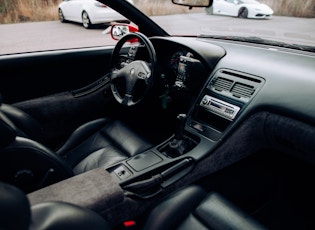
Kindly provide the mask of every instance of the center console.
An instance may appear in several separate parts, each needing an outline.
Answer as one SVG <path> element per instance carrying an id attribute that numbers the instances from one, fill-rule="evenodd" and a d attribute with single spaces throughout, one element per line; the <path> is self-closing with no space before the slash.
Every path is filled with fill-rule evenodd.
<path id="1" fill-rule="evenodd" d="M 226 131 L 228 127 L 232 126 L 253 98 L 258 92 L 264 83 L 264 79 L 259 77 L 227 69 L 219 69 L 211 78 L 202 91 L 188 115 L 184 114 L 178 114 L 176 128 L 173 136 L 159 145 L 145 152 L 109 168 L 108 170 L 120 185 L 126 190 L 137 196 L 144 198 L 152 196 L 158 193 L 159 189 L 165 187 L 189 173 L 192 169 L 197 161 L 209 154 L 218 141 Z M 185 87 L 187 76 L 187 65 L 192 66 L 197 65 L 190 58 L 186 58 L 183 67 L 179 67 L 181 76 L 177 80 L 178 87 Z"/>
<path id="2" fill-rule="evenodd" d="M 188 126 L 198 133 L 212 140 L 217 141 L 219 140 L 229 126 L 233 124 L 234 122 L 245 109 L 250 102 L 258 92 L 265 82 L 263 78 L 227 69 L 219 69 L 214 75 L 204 89 L 197 102 L 187 122 Z"/>

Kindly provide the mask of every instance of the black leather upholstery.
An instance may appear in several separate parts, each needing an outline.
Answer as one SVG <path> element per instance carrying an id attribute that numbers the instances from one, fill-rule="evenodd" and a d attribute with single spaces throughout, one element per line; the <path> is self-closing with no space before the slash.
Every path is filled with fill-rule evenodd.
<path id="1" fill-rule="evenodd" d="M 0 147 L 6 146 L 14 140 L 16 136 L 16 128 L 12 122 L 2 113 L 0 111 Z"/>
<path id="2" fill-rule="evenodd" d="M 161 201 L 152 210 L 147 218 L 142 229 L 158 230 L 159 229 L 163 230 L 172 229 L 211 229 L 220 230 L 235 229 L 244 230 L 267 229 L 243 211 L 227 200 L 220 194 L 213 192 L 207 193 L 205 190 L 198 186 L 190 186 L 172 194 Z"/>
<path id="3" fill-rule="evenodd" d="M 45 229 L 56 230 L 73 229 L 80 230 L 93 229 L 97 230 L 100 229 L 105 230 L 110 228 L 109 224 L 100 216 L 96 213 L 90 210 L 69 203 L 61 202 L 46 202 L 35 205 L 31 207 L 29 201 L 23 192 L 14 186 L 4 183 L 0 183 L 0 229 L 9 230 L 41 230 Z"/>
<path id="4" fill-rule="evenodd" d="M 106 118 L 102 118 L 88 123 L 78 128 L 61 148 L 56 152 L 60 155 L 63 156 L 73 169 L 75 174 L 77 174 L 99 167 L 105 167 L 140 153 L 151 147 L 152 145 L 141 137 L 132 131 L 123 123 L 117 120 L 113 121 Z"/>
<path id="5" fill-rule="evenodd" d="M 3 114 L 14 124 L 15 124 L 17 135 L 23 137 L 27 137 L 35 141 L 42 143 L 44 142 L 44 136 L 41 128 L 38 122 L 33 118 L 26 113 L 19 109 L 13 106 L 6 104 L 2 104 L 0 109 Z"/>
<path id="6" fill-rule="evenodd" d="M 30 192 L 69 177 L 100 167 L 105 168 L 113 164 L 135 155 L 144 151 L 153 146 L 142 137 L 131 130 L 125 124 L 120 121 L 103 118 L 86 123 L 73 132 L 71 136 L 60 149 L 53 151 L 43 145 L 41 141 L 42 131 L 37 121 L 22 111 L 12 106 L 6 105 L 0 106 L 0 180 L 19 186 L 24 192 Z"/>
<path id="7" fill-rule="evenodd" d="M 31 217 L 30 206 L 29 202 L 27 198 L 22 191 L 15 187 L 5 183 L 0 183 L 0 229 L 9 230 L 9 229 L 14 230 L 23 230 L 28 228 L 30 224 Z"/>

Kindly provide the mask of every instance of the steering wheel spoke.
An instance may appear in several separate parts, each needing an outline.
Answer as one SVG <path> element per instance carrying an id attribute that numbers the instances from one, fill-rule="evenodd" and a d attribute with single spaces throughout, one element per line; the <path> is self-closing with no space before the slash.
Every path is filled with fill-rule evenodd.
<path id="1" fill-rule="evenodd" d="M 122 105 L 128 106 L 132 104 L 133 102 L 133 96 L 129 94 L 125 94 L 121 102 Z"/>

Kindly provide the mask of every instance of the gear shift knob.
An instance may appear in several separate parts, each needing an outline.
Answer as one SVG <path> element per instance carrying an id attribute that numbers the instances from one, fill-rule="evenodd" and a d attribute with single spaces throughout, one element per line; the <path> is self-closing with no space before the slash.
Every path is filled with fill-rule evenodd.
<path id="1" fill-rule="evenodd" d="M 175 139 L 180 140 L 184 139 L 184 129 L 187 119 L 187 115 L 185 114 L 179 114 L 177 117 L 175 133 Z"/>

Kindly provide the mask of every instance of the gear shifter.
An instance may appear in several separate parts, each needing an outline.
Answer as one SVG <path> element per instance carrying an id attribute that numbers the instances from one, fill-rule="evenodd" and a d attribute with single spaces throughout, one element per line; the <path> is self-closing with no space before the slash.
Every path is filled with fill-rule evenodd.
<path id="1" fill-rule="evenodd" d="M 169 154 L 174 157 L 175 156 L 179 156 L 183 154 L 187 151 L 188 143 L 189 145 L 189 140 L 184 134 L 184 130 L 187 119 L 187 118 L 186 114 L 179 114 L 177 117 L 176 125 L 175 134 L 174 138 L 169 142 L 169 147 L 170 149 Z"/>
<path id="2" fill-rule="evenodd" d="M 184 130 L 185 124 L 187 120 L 187 115 L 185 114 L 179 114 L 177 117 L 175 133 L 175 139 L 179 140 L 183 140 L 184 138 Z"/>
<path id="3" fill-rule="evenodd" d="M 177 117 L 175 129 L 175 133 L 174 138 L 173 138 L 160 149 L 161 152 L 170 157 L 174 158 L 182 155 L 189 151 L 195 147 L 197 143 L 194 139 L 184 134 L 185 127 L 187 119 L 187 115 L 185 114 L 179 114 Z"/>

